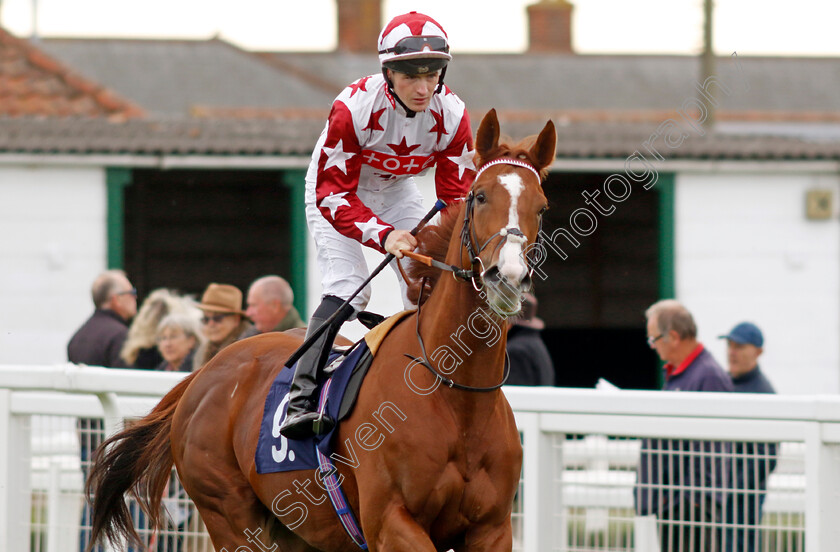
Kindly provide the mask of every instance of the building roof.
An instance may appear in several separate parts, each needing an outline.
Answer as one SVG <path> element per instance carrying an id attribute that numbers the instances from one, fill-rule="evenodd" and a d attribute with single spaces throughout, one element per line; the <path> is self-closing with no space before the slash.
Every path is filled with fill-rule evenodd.
<path id="1" fill-rule="evenodd" d="M 347 84 L 380 70 L 376 55 L 342 52 L 246 52 L 222 40 L 56 39 L 40 40 L 39 47 L 83 74 L 134 100 L 153 117 L 194 116 L 252 116 L 270 111 L 281 116 L 300 111 L 326 113 L 333 99 Z M 463 54 L 455 53 L 445 80 L 475 114 L 494 108 L 501 112 L 541 113 L 580 121 L 656 121 L 699 97 L 700 61 L 698 57 L 673 55 L 588 55 L 535 53 L 515 54 Z M 717 119 L 735 121 L 840 122 L 840 59 L 830 58 L 721 56 L 716 59 L 714 83 L 705 87 L 718 104 Z"/>
<path id="2" fill-rule="evenodd" d="M 0 94 L 13 90 L 11 106 L 28 94 L 41 110 L 0 112 L 0 154 L 92 154 L 248 156 L 310 156 L 334 96 L 348 83 L 379 70 L 376 58 L 370 54 L 332 53 L 250 53 L 218 40 L 45 39 L 34 45 L 0 31 Z M 622 159 L 640 150 L 661 123 L 670 120 L 681 126 L 687 137 L 678 148 L 659 147 L 659 152 L 668 159 L 755 159 L 840 160 L 840 94 L 840 64 L 836 58 L 720 58 L 707 94 L 719 104 L 716 130 L 702 135 L 686 119 L 697 115 L 699 60 L 683 56 L 615 56 L 528 54 L 456 54 L 445 80 L 468 104 L 475 128 L 487 108 L 496 107 L 506 134 L 519 137 L 538 132 L 548 117 L 558 125 L 558 157 L 568 159 Z M 140 112 L 136 106 L 108 92 L 117 89 L 145 110 L 146 119 L 121 122 L 84 120 L 81 115 L 131 116 Z M 62 63 L 84 73 L 84 78 L 73 76 Z M 61 64 L 40 52 L 40 48 L 62 60 Z M 48 117 L 44 120 L 28 117 L 9 118 L 26 114 Z M 49 118 L 58 114 L 75 116 L 65 120 Z"/>
<path id="3" fill-rule="evenodd" d="M 169 40 L 50 38 L 40 40 L 39 46 L 51 55 L 96 81 L 103 83 L 139 104 L 154 118 L 169 118 L 213 115 L 214 110 L 232 110 L 244 108 L 303 109 L 321 108 L 326 111 L 335 96 L 302 79 L 266 62 L 258 56 L 218 39 L 200 40 Z"/>
<path id="4" fill-rule="evenodd" d="M 323 125 L 323 121 L 313 119 L 283 120 L 254 119 L 250 120 L 132 120 L 121 122 L 91 119 L 46 119 L 0 118 L 0 154 L 100 154 L 163 155 L 248 156 L 255 157 L 278 156 L 309 156 Z M 680 147 L 666 148 L 659 139 L 657 150 L 667 159 L 722 160 L 840 160 L 840 137 L 830 137 L 818 140 L 795 136 L 761 135 L 716 131 L 700 136 L 690 131 Z M 602 124 L 570 123 L 558 127 L 557 157 L 561 159 L 625 159 L 637 151 L 646 152 L 643 145 L 656 130 L 656 126 L 645 123 Z M 519 137 L 537 133 L 546 121 L 504 121 L 500 124 L 506 133 Z"/>
<path id="5" fill-rule="evenodd" d="M 0 115 L 13 116 L 76 117 L 80 116 L 121 118 L 142 116 L 143 112 L 141 108 L 122 98 L 107 88 L 83 77 L 49 56 L 25 40 L 17 38 L 0 27 Z"/>
<path id="6" fill-rule="evenodd" d="M 465 102 L 472 112 L 483 112 L 493 107 L 500 111 L 553 113 L 577 120 L 661 120 L 662 112 L 672 112 L 699 95 L 700 61 L 697 57 L 669 55 L 482 54 L 454 54 L 445 81 Z M 718 118 L 722 120 L 771 121 L 840 122 L 840 62 L 837 58 L 729 57 L 716 58 L 715 81 L 726 87 L 726 91 L 710 82 L 709 93 L 719 104 Z M 368 53 L 261 53 L 265 58 L 309 72 L 333 83 L 335 93 L 361 76 L 379 71 L 377 60 Z"/>

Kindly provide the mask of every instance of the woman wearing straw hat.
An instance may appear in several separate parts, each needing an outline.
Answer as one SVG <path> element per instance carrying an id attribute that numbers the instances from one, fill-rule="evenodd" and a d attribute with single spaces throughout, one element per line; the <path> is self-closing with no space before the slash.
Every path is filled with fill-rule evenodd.
<path id="1" fill-rule="evenodd" d="M 197 370 L 215 356 L 221 349 L 243 337 L 253 334 L 253 325 L 245 319 L 242 309 L 243 293 L 234 285 L 211 283 L 205 291 L 198 307 L 203 312 L 202 323 L 202 330 L 205 340 L 195 355 L 193 370 Z"/>

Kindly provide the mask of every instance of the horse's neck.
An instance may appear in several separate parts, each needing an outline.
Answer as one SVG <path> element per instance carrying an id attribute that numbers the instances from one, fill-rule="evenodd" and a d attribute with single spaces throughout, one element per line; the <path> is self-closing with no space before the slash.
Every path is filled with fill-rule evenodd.
<path id="1" fill-rule="evenodd" d="M 498 384 L 503 376 L 505 354 L 506 332 L 505 322 L 492 313 L 471 283 L 455 279 L 446 273 L 437 283 L 433 292 L 422 308 L 420 330 L 428 354 L 436 368 L 443 364 L 440 359 L 447 358 L 450 366 L 454 363 L 458 366 L 448 377 L 460 384 L 475 387 L 488 387 Z M 453 265 L 457 258 L 449 254 L 448 261 Z M 485 393 L 467 393 L 467 395 L 485 395 Z"/>

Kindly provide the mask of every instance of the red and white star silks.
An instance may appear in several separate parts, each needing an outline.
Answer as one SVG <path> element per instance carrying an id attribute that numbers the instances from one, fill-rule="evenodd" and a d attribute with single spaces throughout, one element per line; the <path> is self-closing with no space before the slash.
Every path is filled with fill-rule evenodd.
<path id="1" fill-rule="evenodd" d="M 316 205 L 324 217 L 342 234 L 382 252 L 381 240 L 385 232 L 393 228 L 387 221 L 380 220 L 356 195 L 360 183 L 375 181 L 383 185 L 418 174 L 436 164 L 436 197 L 449 202 L 465 195 L 474 177 L 472 132 L 468 115 L 462 101 L 447 88 L 443 93 L 434 95 L 428 108 L 412 117 L 406 117 L 403 108 L 394 104 L 382 75 L 370 75 L 348 86 L 335 100 L 326 126 L 313 153 L 310 172 L 317 174 L 315 181 Z"/>

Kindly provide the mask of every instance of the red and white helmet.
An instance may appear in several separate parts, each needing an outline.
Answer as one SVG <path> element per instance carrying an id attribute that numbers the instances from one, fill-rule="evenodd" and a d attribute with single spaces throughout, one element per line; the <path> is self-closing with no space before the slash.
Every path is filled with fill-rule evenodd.
<path id="1" fill-rule="evenodd" d="M 394 18 L 386 25 L 380 34 L 378 41 L 379 60 L 383 69 L 389 69 L 408 74 L 421 74 L 444 69 L 451 59 L 447 34 L 433 18 L 417 12 L 413 11 Z"/>

